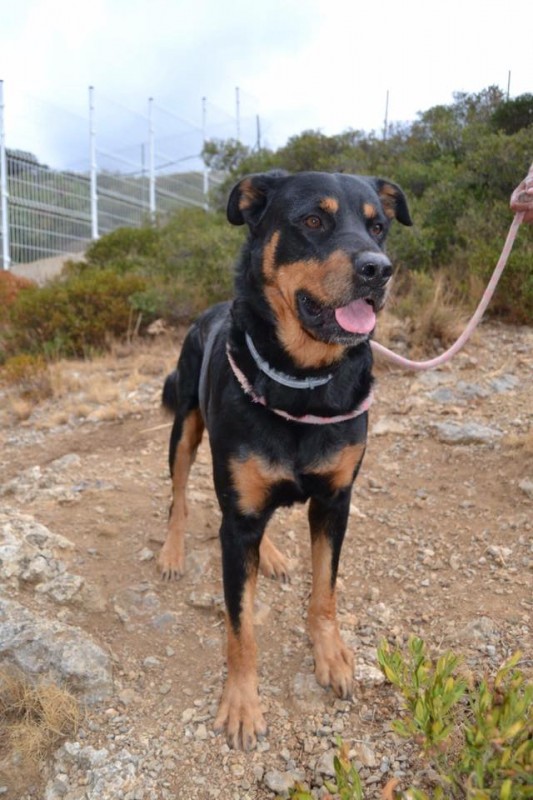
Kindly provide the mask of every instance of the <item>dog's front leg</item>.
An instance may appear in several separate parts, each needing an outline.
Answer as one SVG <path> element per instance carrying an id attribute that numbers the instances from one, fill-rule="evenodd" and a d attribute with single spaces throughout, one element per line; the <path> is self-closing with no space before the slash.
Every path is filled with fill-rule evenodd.
<path id="1" fill-rule="evenodd" d="M 348 519 L 350 496 L 350 487 L 329 498 L 312 498 L 309 507 L 309 518 L 312 546 L 312 588 L 308 616 L 309 629 L 314 648 L 315 672 L 318 683 L 323 686 L 331 686 L 337 695 L 343 698 L 351 697 L 353 680 L 353 654 L 344 642 L 339 631 L 336 616 L 336 580 L 340 554 Z"/>
<path id="2" fill-rule="evenodd" d="M 227 659 L 228 673 L 215 723 L 215 730 L 220 731 L 225 727 L 229 745 L 236 749 L 251 750 L 256 746 L 257 736 L 265 735 L 267 728 L 259 701 L 257 671 L 257 650 L 253 627 L 253 607 L 259 560 L 259 546 L 266 522 L 231 513 L 224 515 L 220 532 L 222 552 L 224 589 L 227 613 Z"/>

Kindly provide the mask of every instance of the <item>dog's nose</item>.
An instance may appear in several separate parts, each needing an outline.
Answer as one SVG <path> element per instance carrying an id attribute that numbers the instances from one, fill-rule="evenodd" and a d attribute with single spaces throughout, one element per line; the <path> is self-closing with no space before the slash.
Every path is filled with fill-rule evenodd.
<path id="1" fill-rule="evenodd" d="M 357 254 L 354 263 L 357 274 L 365 283 L 372 287 L 384 286 L 391 277 L 393 271 L 391 262 L 385 254 L 370 251 Z"/>

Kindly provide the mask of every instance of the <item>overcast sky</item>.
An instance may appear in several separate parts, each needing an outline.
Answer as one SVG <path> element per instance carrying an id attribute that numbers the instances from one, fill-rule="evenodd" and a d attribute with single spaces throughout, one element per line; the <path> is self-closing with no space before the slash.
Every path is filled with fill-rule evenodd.
<path id="1" fill-rule="evenodd" d="M 239 86 L 241 134 L 246 143 L 253 144 L 259 114 L 262 143 L 277 148 L 289 137 L 311 127 L 332 135 L 348 128 L 382 131 L 387 91 L 389 95 L 389 121 L 407 121 L 434 104 L 453 102 L 453 91 L 476 92 L 494 83 L 506 91 L 509 71 L 511 96 L 533 91 L 533 0 L 516 0 L 512 3 L 470 0 L 383 0 L 377 3 L 349 0 L 68 0 L 0 0 L 0 77 L 4 82 L 6 146 L 33 151 L 42 161 L 57 167 L 83 168 L 87 161 L 88 85 L 94 85 L 100 164 L 109 152 L 131 164 L 140 157 L 140 143 L 146 140 L 147 99 L 154 96 L 158 160 L 184 159 L 197 153 L 201 144 L 202 97 L 207 97 L 207 135 L 225 138 L 236 135 L 236 90 Z"/>

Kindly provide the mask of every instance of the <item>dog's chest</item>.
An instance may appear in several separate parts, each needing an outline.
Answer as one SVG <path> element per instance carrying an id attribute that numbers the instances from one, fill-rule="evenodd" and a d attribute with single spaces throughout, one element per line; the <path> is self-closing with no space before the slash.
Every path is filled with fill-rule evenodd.
<path id="1" fill-rule="evenodd" d="M 290 505 L 295 502 L 303 502 L 314 495 L 330 495 L 351 485 L 356 470 L 363 456 L 364 444 L 348 444 L 320 458 L 311 459 L 301 465 L 295 458 L 292 462 L 288 457 L 275 463 L 259 453 L 250 454 L 243 458 L 231 458 L 230 463 L 230 471 L 233 487 L 237 495 L 237 505 L 243 514 L 259 514 L 268 506 Z"/>

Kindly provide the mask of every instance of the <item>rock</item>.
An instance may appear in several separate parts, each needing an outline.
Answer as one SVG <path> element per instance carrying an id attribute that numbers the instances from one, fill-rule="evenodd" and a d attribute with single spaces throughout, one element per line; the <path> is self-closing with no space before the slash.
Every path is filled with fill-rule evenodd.
<path id="1" fill-rule="evenodd" d="M 50 620 L 40 617 L 17 602 L 0 597 L 0 655 L 3 660 L 16 666 L 29 675 L 50 675 L 60 682 L 66 683 L 88 703 L 96 703 L 111 696 L 113 686 L 111 658 L 81 629 L 63 624 L 56 619 Z"/>
<path id="2" fill-rule="evenodd" d="M 355 517 L 359 519 L 367 519 L 367 515 L 363 512 L 353 503 L 351 503 L 350 506 L 350 511 L 349 509 L 350 516 Z"/>
<path id="3" fill-rule="evenodd" d="M 292 699 L 299 708 L 304 711 L 312 711 L 323 707 L 325 693 L 323 688 L 319 686 L 313 673 L 296 673 L 292 681 L 291 692 Z"/>
<path id="4" fill-rule="evenodd" d="M 45 594 L 60 605 L 64 605 L 76 601 L 81 605 L 82 599 L 81 590 L 84 585 L 84 579 L 76 575 L 71 575 L 66 573 L 57 577 L 53 580 L 39 585 L 36 589 L 36 593 Z"/>
<path id="5" fill-rule="evenodd" d="M 187 603 L 193 607 L 203 609 L 222 609 L 224 605 L 224 601 L 222 595 L 206 590 L 198 589 L 190 592 L 186 600 Z"/>
<path id="6" fill-rule="evenodd" d="M 125 749 L 111 753 L 106 747 L 98 750 L 90 746 L 81 747 L 79 743 L 66 742 L 57 752 L 55 758 L 55 774 L 79 775 L 79 780 L 74 785 L 69 781 L 69 793 L 65 797 L 62 782 L 55 777 L 47 783 L 43 796 L 44 800 L 62 800 L 66 797 L 71 800 L 99 800 L 110 798 L 128 798 L 128 800 L 139 800 L 145 796 L 140 788 L 147 785 L 149 779 L 142 774 L 142 768 L 139 764 L 140 758 Z"/>
<path id="7" fill-rule="evenodd" d="M 195 739 L 200 740 L 198 741 L 203 741 L 207 740 L 208 736 L 209 736 L 206 725 L 202 723 L 197 726 L 195 733 Z"/>
<path id="8" fill-rule="evenodd" d="M 461 564 L 461 556 L 457 553 L 452 553 L 449 558 L 449 564 L 450 568 L 454 571 L 456 571 L 460 568 Z"/>
<path id="9" fill-rule="evenodd" d="M 256 598 L 254 605 L 254 625 L 263 625 L 267 621 L 270 616 L 271 612 L 271 607 L 267 604 Z"/>
<path id="10" fill-rule="evenodd" d="M 81 576 L 70 574 L 62 557 L 74 549 L 74 545 L 66 538 L 52 532 L 32 517 L 4 507 L 0 512 L 0 576 L 13 588 L 20 588 L 21 584 L 33 587 L 36 594 L 47 597 L 60 605 L 72 604 L 96 612 L 104 611 L 106 607 L 105 599 L 97 588 L 89 585 Z"/>
<path id="11" fill-rule="evenodd" d="M 322 754 L 322 755 L 317 763 L 316 771 L 322 775 L 325 775 L 329 777 L 335 777 L 334 760 L 335 756 L 337 755 L 337 751 L 335 749 L 331 749 Z"/>
<path id="12" fill-rule="evenodd" d="M 531 499 L 533 499 L 533 481 L 527 478 L 522 480 L 518 483 L 518 487 Z"/>
<path id="13" fill-rule="evenodd" d="M 363 742 L 359 742 L 354 744 L 352 751 L 350 754 L 351 757 L 353 751 L 353 757 L 363 766 L 372 768 L 376 766 L 377 762 L 376 754 L 372 747 L 368 744 Z"/>
<path id="14" fill-rule="evenodd" d="M 143 660 L 142 665 L 145 670 L 156 669 L 161 668 L 161 660 L 154 656 L 148 656 Z"/>
<path id="15" fill-rule="evenodd" d="M 266 772 L 263 779 L 266 787 L 277 794 L 288 795 L 288 793 L 294 784 L 294 776 L 289 772 L 282 772 L 276 769 L 271 769 Z"/>
<path id="16" fill-rule="evenodd" d="M 486 550 L 487 553 L 494 558 L 494 560 L 501 564 L 505 564 L 506 560 L 512 555 L 512 549 L 504 546 L 494 545 L 489 545 Z"/>
<path id="17" fill-rule="evenodd" d="M 167 325 L 163 319 L 159 318 L 155 320 L 147 327 L 146 332 L 149 336 L 153 336 L 153 337 L 161 335 L 168 331 Z"/>
<path id="18" fill-rule="evenodd" d="M 489 396 L 490 392 L 485 388 L 479 385 L 474 383 L 470 383 L 463 381 L 458 381 L 456 387 L 458 391 L 462 395 L 466 398 L 484 398 Z"/>
<path id="19" fill-rule="evenodd" d="M 354 680 L 357 682 L 369 687 L 381 685 L 385 682 L 385 678 L 380 669 L 371 665 L 363 664 L 357 664 L 354 669 Z"/>
<path id="20" fill-rule="evenodd" d="M 494 621 L 488 617 L 483 616 L 475 619 L 463 628 L 459 633 L 460 638 L 467 641 L 473 641 L 493 638 L 498 634 L 498 630 Z"/>
<path id="21" fill-rule="evenodd" d="M 502 432 L 498 429 L 489 427 L 475 422 L 460 423 L 454 422 L 436 423 L 434 427 L 439 441 L 449 444 L 495 444 L 502 436 Z"/>
<path id="22" fill-rule="evenodd" d="M 16 589 L 20 583 L 35 585 L 42 584 L 40 591 L 62 598 L 59 602 L 65 602 L 65 594 L 75 594 L 80 588 L 83 580 L 77 576 L 69 576 L 61 556 L 65 553 L 74 549 L 73 544 L 65 538 L 50 531 L 32 517 L 4 507 L 0 512 L 0 577 L 7 581 Z M 58 584 L 57 593 L 52 584 Z M 58 586 L 62 582 L 63 590 Z"/>
<path id="23" fill-rule="evenodd" d="M 432 401 L 443 404 L 453 404 L 457 405 L 463 403 L 464 405 L 464 400 L 457 395 L 450 387 L 444 386 L 436 389 L 429 393 L 428 396 Z"/>
<path id="24" fill-rule="evenodd" d="M 371 433 L 372 436 L 377 436 L 389 434 L 399 435 L 407 433 L 409 429 L 406 423 L 386 417 L 382 417 L 373 425 Z"/>
<path id="25" fill-rule="evenodd" d="M 501 393 L 513 390 L 518 386 L 520 382 L 518 378 L 511 374 L 505 374 L 491 380 L 489 385 L 494 392 Z"/>

